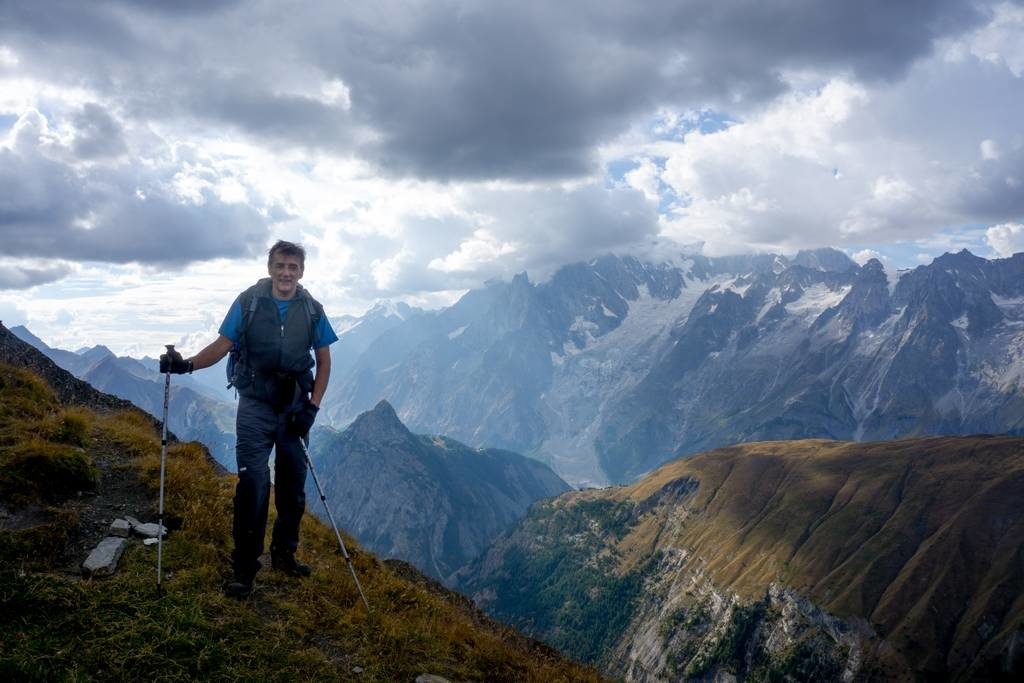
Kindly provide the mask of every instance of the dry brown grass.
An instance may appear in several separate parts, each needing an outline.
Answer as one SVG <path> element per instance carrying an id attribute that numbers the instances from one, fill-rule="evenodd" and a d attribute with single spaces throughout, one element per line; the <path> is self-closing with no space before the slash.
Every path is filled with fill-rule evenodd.
<path id="1" fill-rule="evenodd" d="M 357 677 L 352 667 L 362 668 L 361 681 L 411 680 L 426 671 L 457 680 L 522 681 L 599 681 L 596 672 L 561 659 L 546 650 L 532 650 L 503 640 L 501 630 L 477 623 L 473 614 L 402 578 L 345 537 L 373 612 L 366 614 L 331 530 L 309 514 L 303 520 L 301 556 L 314 567 L 314 577 L 300 581 L 266 569 L 259 574 L 254 597 L 241 603 L 225 597 L 221 591 L 228 574 L 234 477 L 219 476 L 205 450 L 198 443 L 176 443 L 167 448 L 165 509 L 168 517 L 180 518 L 182 526 L 164 542 L 165 595 L 155 594 L 155 549 L 134 545 L 125 555 L 115 578 L 82 583 L 45 572 L 0 572 L 0 594 L 5 606 L 0 617 L 0 676 L 7 680 L 81 680 L 99 678 L 125 680 L 349 680 Z M 92 439 L 113 444 L 123 455 L 122 467 L 136 468 L 156 499 L 160 465 L 160 441 L 148 416 L 131 411 L 100 415 L 81 410 L 63 411 L 45 385 L 24 372 L 0 372 L 0 386 L 21 389 L 0 395 L 0 429 L 19 450 L 76 449 L 68 443 L 25 440 L 30 431 L 55 435 L 69 442 Z M 0 538 L 20 554 L 40 550 L 58 536 L 43 538 L 24 534 Z"/>

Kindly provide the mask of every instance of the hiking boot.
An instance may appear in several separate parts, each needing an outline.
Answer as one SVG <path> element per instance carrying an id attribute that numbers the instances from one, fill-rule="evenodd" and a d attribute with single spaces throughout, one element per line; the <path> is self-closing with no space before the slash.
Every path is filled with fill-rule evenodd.
<path id="1" fill-rule="evenodd" d="M 260 570 L 262 566 L 258 559 L 253 561 L 244 563 L 234 563 L 233 574 L 233 579 L 225 587 L 224 591 L 227 596 L 239 599 L 243 599 L 249 596 L 252 591 L 255 574 Z"/>
<path id="2" fill-rule="evenodd" d="M 247 582 L 236 578 L 227 584 L 225 588 L 225 594 L 229 597 L 237 599 L 245 599 L 252 593 L 252 579 Z"/>
<path id="3" fill-rule="evenodd" d="M 312 570 L 310 566 L 296 560 L 294 555 L 272 555 L 272 568 L 282 571 L 291 576 L 302 578 L 311 576 Z"/>

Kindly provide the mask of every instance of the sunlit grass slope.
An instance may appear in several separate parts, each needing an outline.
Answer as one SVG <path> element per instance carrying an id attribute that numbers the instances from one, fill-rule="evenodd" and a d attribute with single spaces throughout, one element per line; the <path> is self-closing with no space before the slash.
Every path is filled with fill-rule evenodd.
<path id="1" fill-rule="evenodd" d="M 118 453 L 124 473 L 141 478 L 156 503 L 160 444 L 149 417 L 133 412 L 98 414 L 82 408 L 64 409 L 43 381 L 24 371 L 0 365 L 0 484 L 4 509 L 29 520 L 0 529 L 0 680 L 321 680 L 410 681 L 425 671 L 457 680 L 598 680 L 593 671 L 562 660 L 551 650 L 530 641 L 403 578 L 346 539 L 373 612 L 364 610 L 331 531 L 308 514 L 304 521 L 300 556 L 314 567 L 314 577 L 301 581 L 267 570 L 260 573 L 253 598 L 239 603 L 221 594 L 228 569 L 233 478 L 217 475 L 205 450 L 196 443 L 172 444 L 168 454 L 166 501 L 167 513 L 181 519 L 181 527 L 164 543 L 164 593 L 156 594 L 156 548 L 133 543 L 122 558 L 117 575 L 106 579 L 82 580 L 61 564 L 62 545 L 78 532 L 74 513 L 95 489 L 102 491 L 104 473 L 90 454 L 94 445 Z"/>
<path id="2" fill-rule="evenodd" d="M 772 584 L 794 590 L 830 613 L 855 622 L 862 620 L 887 642 L 878 655 L 899 670 L 940 677 L 1019 666 L 1019 643 L 1024 636 L 1024 438 L 1006 436 L 924 437 L 868 444 L 814 440 L 741 444 L 669 463 L 630 486 L 565 494 L 535 506 L 514 532 L 493 546 L 463 584 L 488 602 L 493 612 L 581 658 L 609 665 L 610 644 L 630 641 L 626 629 L 665 557 L 678 558 L 673 570 L 681 576 L 708 576 L 719 590 L 737 595 L 742 605 L 761 602 Z"/>

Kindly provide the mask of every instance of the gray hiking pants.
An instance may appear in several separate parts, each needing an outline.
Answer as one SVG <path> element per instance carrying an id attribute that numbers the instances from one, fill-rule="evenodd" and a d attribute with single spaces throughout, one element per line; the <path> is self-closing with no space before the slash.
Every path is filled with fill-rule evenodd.
<path id="1" fill-rule="evenodd" d="M 239 401 L 236 419 L 236 458 L 239 478 L 235 493 L 233 531 L 234 542 L 233 563 L 236 576 L 251 579 L 259 567 L 257 560 L 263 552 L 271 483 L 269 461 L 271 450 L 276 448 L 275 465 L 275 503 L 278 515 L 273 528 L 271 552 L 280 555 L 293 555 L 298 545 L 299 526 L 305 509 L 305 493 L 306 463 L 299 437 L 287 432 L 286 413 L 275 413 L 269 404 L 259 400 L 242 396 Z"/>

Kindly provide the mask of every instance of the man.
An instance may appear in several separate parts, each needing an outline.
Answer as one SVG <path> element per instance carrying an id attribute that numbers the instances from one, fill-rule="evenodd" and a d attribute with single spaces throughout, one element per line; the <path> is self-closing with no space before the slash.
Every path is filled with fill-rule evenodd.
<path id="1" fill-rule="evenodd" d="M 161 355 L 161 372 L 182 373 L 209 367 L 234 350 L 231 381 L 240 395 L 236 421 L 236 458 L 239 478 L 235 493 L 233 531 L 233 580 L 226 586 L 226 594 L 242 599 L 250 594 L 254 577 L 259 569 L 268 514 L 270 486 L 269 454 L 275 448 L 275 503 L 278 515 L 273 529 L 271 547 L 272 568 L 303 578 L 312 572 L 309 566 L 296 560 L 299 526 L 305 507 L 306 464 L 301 439 L 306 442 L 329 381 L 331 362 L 329 346 L 338 339 L 319 303 L 298 283 L 304 272 L 305 251 L 300 245 L 279 240 L 268 252 L 268 277 L 238 295 L 220 328 L 218 339 L 187 360 L 177 353 Z"/>

